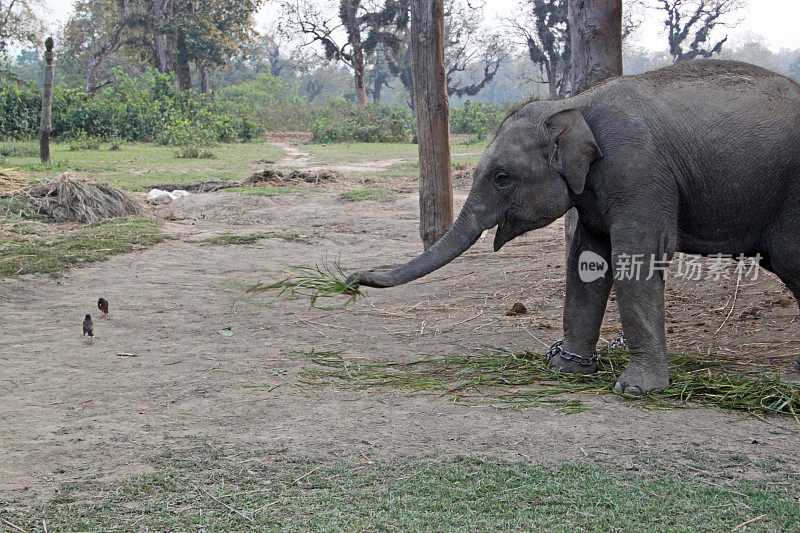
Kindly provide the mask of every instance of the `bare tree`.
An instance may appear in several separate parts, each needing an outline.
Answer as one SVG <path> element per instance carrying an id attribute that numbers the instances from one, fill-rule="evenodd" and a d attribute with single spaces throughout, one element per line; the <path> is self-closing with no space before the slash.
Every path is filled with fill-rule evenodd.
<path id="1" fill-rule="evenodd" d="M 477 94 L 494 78 L 502 63 L 507 57 L 507 45 L 499 35 L 487 31 L 481 23 L 483 12 L 480 6 L 472 4 L 465 0 L 444 0 L 445 30 L 445 59 L 448 96 L 472 96 Z M 410 0 L 397 0 L 393 5 L 392 18 L 385 18 L 380 25 L 374 24 L 365 43 L 366 49 L 383 55 L 390 71 L 406 88 L 411 96 L 410 106 L 414 109 L 415 105 L 411 71 L 411 41 L 409 27 Z"/>
<path id="2" fill-rule="evenodd" d="M 526 0 L 514 17 L 506 20 L 516 35 L 527 48 L 530 60 L 541 69 L 542 75 L 541 82 L 547 85 L 551 100 L 562 98 L 568 94 L 571 63 L 571 45 L 570 30 L 567 20 L 567 0 Z"/>
<path id="3" fill-rule="evenodd" d="M 281 28 L 284 33 L 299 31 L 311 40 L 303 45 L 318 43 L 322 45 L 326 60 L 345 63 L 353 72 L 355 94 L 358 109 L 363 111 L 368 107 L 365 81 L 366 63 L 362 34 L 372 14 L 367 11 L 361 0 L 338 0 L 338 12 L 335 16 L 318 3 L 310 0 L 295 0 L 282 2 L 282 8 L 287 18 Z M 344 32 L 344 38 L 339 36 Z"/>
<path id="4" fill-rule="evenodd" d="M 694 59 L 698 57 L 709 57 L 720 52 L 727 41 L 727 36 L 716 42 L 711 41 L 711 33 L 718 25 L 729 27 L 732 23 L 728 20 L 728 16 L 744 7 L 744 0 L 655 0 L 655 8 L 664 12 L 666 16 L 665 25 L 667 29 L 667 36 L 670 53 L 675 61 Z"/>

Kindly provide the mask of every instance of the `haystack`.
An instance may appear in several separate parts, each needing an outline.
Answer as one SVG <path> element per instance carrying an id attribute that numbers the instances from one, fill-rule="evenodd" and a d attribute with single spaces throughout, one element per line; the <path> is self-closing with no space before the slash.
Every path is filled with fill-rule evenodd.
<path id="1" fill-rule="evenodd" d="M 30 181 L 27 177 L 22 174 L 11 169 L 0 168 L 0 198 L 7 198 L 21 193 L 25 187 L 29 185 Z"/>
<path id="2" fill-rule="evenodd" d="M 69 171 L 56 178 L 40 181 L 25 190 L 20 199 L 26 202 L 36 214 L 55 222 L 69 222 L 94 223 L 109 218 L 132 215 L 139 213 L 139 206 L 133 198 L 120 189 L 107 184 L 84 180 Z"/>

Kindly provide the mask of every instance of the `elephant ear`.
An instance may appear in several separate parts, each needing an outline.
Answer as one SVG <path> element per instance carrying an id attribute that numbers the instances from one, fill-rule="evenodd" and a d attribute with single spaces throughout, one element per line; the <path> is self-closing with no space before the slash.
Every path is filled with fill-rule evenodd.
<path id="1" fill-rule="evenodd" d="M 586 178 L 591 163 L 603 155 L 587 123 L 578 109 L 568 109 L 556 113 L 545 120 L 544 127 L 550 139 L 549 161 L 554 168 L 567 182 L 571 190 L 576 194 L 581 194 L 585 187 Z"/>

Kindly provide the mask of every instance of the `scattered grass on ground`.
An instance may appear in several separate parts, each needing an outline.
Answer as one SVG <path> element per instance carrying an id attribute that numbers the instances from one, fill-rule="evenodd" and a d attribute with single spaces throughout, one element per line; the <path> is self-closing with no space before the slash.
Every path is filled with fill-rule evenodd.
<path id="1" fill-rule="evenodd" d="M 235 187 L 221 190 L 224 192 L 237 192 L 245 195 L 270 197 L 288 194 L 294 194 L 306 192 L 309 190 L 300 187 L 288 186 L 283 187 L 279 186 L 255 187 L 246 187 Z"/>
<path id="2" fill-rule="evenodd" d="M 0 519 L 25 531 L 70 531 L 470 531 L 733 531 L 793 531 L 800 522 L 800 478 L 775 462 L 755 463 L 740 454 L 685 454 L 660 458 L 643 451 L 627 469 L 605 462 L 510 462 L 461 456 L 412 460 L 351 462 L 339 460 L 324 462 L 289 456 L 284 449 L 250 454 L 233 448 L 208 446 L 167 453 L 153 459 L 153 473 L 111 483 L 102 481 L 100 473 L 81 482 L 61 484 L 55 498 L 45 503 L 12 502 L 0 508 Z"/>
<path id="3" fill-rule="evenodd" d="M 253 294 L 269 292 L 274 293 L 273 300 L 301 300 L 308 299 L 312 307 L 329 310 L 344 307 L 363 294 L 355 285 L 347 283 L 347 276 L 342 270 L 337 262 L 329 263 L 323 261 L 322 265 L 311 267 L 292 266 L 283 268 L 281 273 L 275 275 L 272 283 L 258 283 L 247 288 L 245 292 Z M 330 305 L 318 305 L 321 301 Z"/>
<path id="4" fill-rule="evenodd" d="M 294 233 L 251 233 L 253 234 L 241 235 L 225 234 L 207 238 L 201 241 L 206 244 L 217 245 L 241 245 L 252 244 L 264 239 L 276 238 L 288 240 L 294 240 L 300 238 L 300 234 Z"/>
<path id="5" fill-rule="evenodd" d="M 363 388 L 392 386 L 420 390 L 439 390 L 452 394 L 455 402 L 470 404 L 487 403 L 502 407 L 521 407 L 533 405 L 555 405 L 564 412 L 579 412 L 585 409 L 581 400 L 564 396 L 579 393 L 614 393 L 614 386 L 628 359 L 626 351 L 606 351 L 602 354 L 599 372 L 588 376 L 553 372 L 548 366 L 545 356 L 528 352 L 516 353 L 495 352 L 473 355 L 458 355 L 399 362 L 369 362 L 345 359 L 340 352 L 311 352 L 304 354 L 317 366 L 303 371 L 302 381 L 309 384 L 342 384 Z M 687 402 L 731 410 L 759 413 L 778 413 L 797 417 L 800 412 L 800 385 L 782 381 L 777 377 L 764 376 L 764 369 L 745 366 L 725 357 L 696 354 L 670 355 L 671 385 L 666 391 L 648 395 L 640 400 L 645 407 L 658 408 L 685 406 Z"/>
<path id="6" fill-rule="evenodd" d="M 364 201 L 369 200 L 387 203 L 393 201 L 396 196 L 394 192 L 383 188 L 366 188 L 364 189 L 353 190 L 344 192 L 339 195 L 339 199 L 345 201 Z"/>
<path id="7" fill-rule="evenodd" d="M 225 143 L 214 147 L 214 159 L 186 159 L 176 158 L 176 148 L 169 146 L 157 146 L 145 143 L 113 143 L 93 149 L 71 151 L 69 143 L 52 143 L 51 148 L 52 165 L 42 165 L 38 159 L 38 145 L 32 150 L 33 143 L 0 143 L 0 158 L 3 162 L 2 166 L 13 167 L 29 174 L 34 178 L 52 177 L 55 171 L 76 170 L 88 178 L 109 183 L 131 190 L 147 189 L 154 185 L 166 183 L 184 184 L 212 180 L 240 180 L 263 168 L 263 160 L 275 160 L 283 155 L 284 151 L 265 142 L 248 143 Z M 2 151 L 9 152 L 7 156 L 2 155 Z"/>
<path id="8" fill-rule="evenodd" d="M 83 226 L 48 224 L 32 221 L 0 217 L 0 277 L 22 274 L 37 273 L 58 274 L 79 263 L 104 260 L 112 255 L 146 247 L 162 241 L 166 238 L 161 232 L 162 221 L 139 218 L 115 218 L 100 223 Z"/>

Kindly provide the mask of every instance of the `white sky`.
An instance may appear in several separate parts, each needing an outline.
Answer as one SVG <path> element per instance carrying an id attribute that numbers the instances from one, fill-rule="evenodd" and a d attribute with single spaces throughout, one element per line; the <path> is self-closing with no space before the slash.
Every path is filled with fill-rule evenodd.
<path id="1" fill-rule="evenodd" d="M 800 19 L 800 0 L 745 0 L 747 7 L 739 13 L 742 23 L 733 29 L 721 28 L 719 35 L 729 34 L 732 42 L 743 39 L 749 34 L 759 35 L 763 37 L 767 46 L 776 51 L 782 48 L 800 49 L 800 31 L 797 26 Z M 666 46 L 663 34 L 662 13 L 655 11 L 646 13 L 647 16 L 635 40 L 637 44 L 652 50 L 665 50 Z M 49 10 L 46 18 L 54 29 L 63 23 L 69 16 L 74 0 L 46 0 Z M 519 0 L 486 0 L 487 23 L 496 22 L 498 16 L 505 16 L 512 13 Z M 265 5 L 256 17 L 257 25 L 262 28 L 275 22 L 276 10 L 274 3 L 267 0 Z"/>

